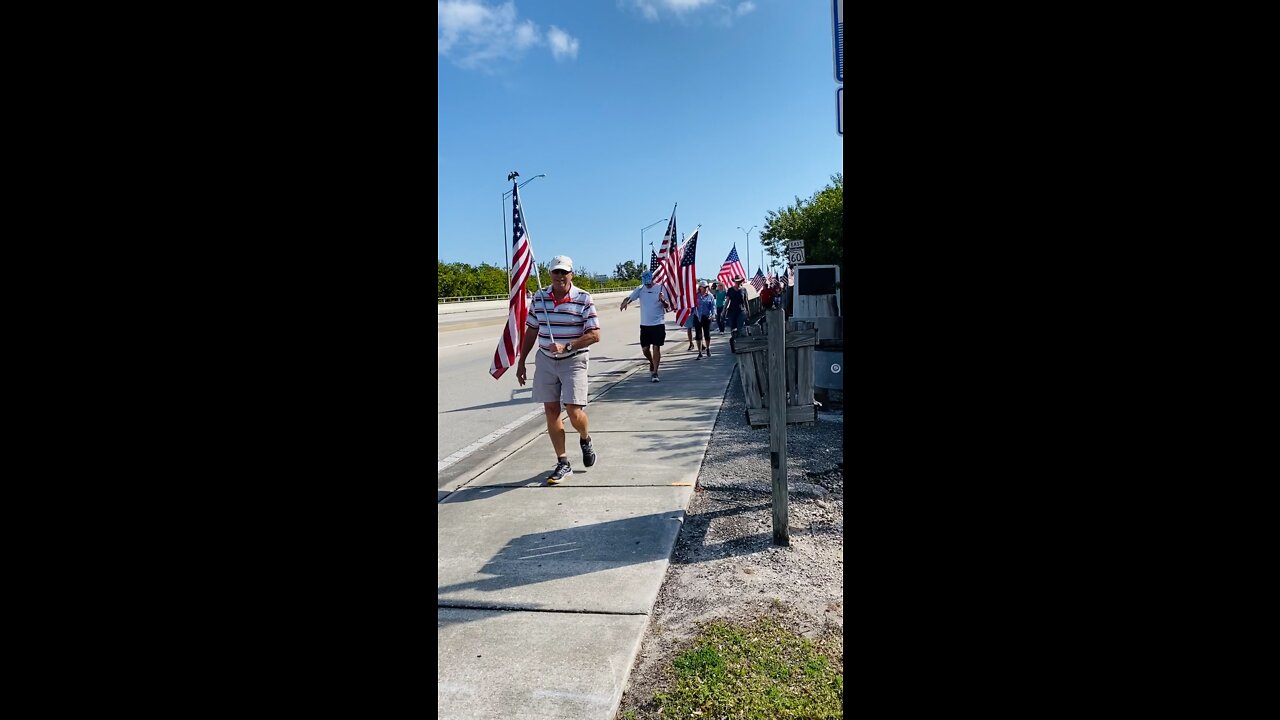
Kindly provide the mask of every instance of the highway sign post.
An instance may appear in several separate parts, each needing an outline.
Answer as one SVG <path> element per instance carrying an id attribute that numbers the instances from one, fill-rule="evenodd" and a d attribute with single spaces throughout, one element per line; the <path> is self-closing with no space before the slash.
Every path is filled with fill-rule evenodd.
<path id="1" fill-rule="evenodd" d="M 835 78 L 837 82 L 843 83 L 844 79 L 843 66 L 844 51 L 843 14 L 843 0 L 832 0 L 833 18 L 834 48 Z"/>
<path id="2" fill-rule="evenodd" d="M 837 82 L 841 83 L 841 87 L 837 91 L 837 130 L 839 137 L 843 136 L 843 85 L 844 75 L 843 69 L 844 61 L 843 0 L 832 0 L 833 22 L 834 75 Z"/>

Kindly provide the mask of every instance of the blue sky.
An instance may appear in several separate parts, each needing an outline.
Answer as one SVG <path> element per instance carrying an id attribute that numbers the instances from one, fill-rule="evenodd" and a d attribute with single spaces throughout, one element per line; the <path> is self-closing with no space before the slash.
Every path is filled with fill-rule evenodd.
<path id="1" fill-rule="evenodd" d="M 676 202 L 678 230 L 688 235 L 701 223 L 697 259 L 699 277 L 713 277 L 734 242 L 746 264 L 746 229 L 750 229 L 751 273 L 760 262 L 759 232 L 767 213 L 812 195 L 843 169 L 843 141 L 837 132 L 831 0 L 517 0 L 439 0 L 438 5 L 438 251 L 442 261 L 504 265 L 504 247 L 510 243 L 510 199 L 501 207 L 508 171 L 520 171 L 522 181 L 546 173 L 520 190 L 534 252 L 539 262 L 564 253 L 592 273 L 611 274 L 618 262 L 641 259 L 641 227 L 663 220 L 644 232 L 643 259 L 648 260 L 649 244 L 660 247 L 665 224 Z"/>

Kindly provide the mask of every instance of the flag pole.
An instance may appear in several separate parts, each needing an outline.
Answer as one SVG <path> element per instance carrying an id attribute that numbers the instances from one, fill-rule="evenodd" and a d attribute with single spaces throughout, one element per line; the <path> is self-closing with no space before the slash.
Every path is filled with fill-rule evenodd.
<path id="1" fill-rule="evenodd" d="M 533 250 L 531 239 L 529 243 L 530 259 L 536 273 L 540 293 L 547 288 L 542 288 L 540 269 L 537 263 Z M 553 344 L 555 343 L 554 336 L 549 319 L 549 314 L 545 307 L 545 300 L 543 306 L 543 319 L 547 323 L 549 336 Z M 527 220 L 527 213 L 522 207 L 521 215 L 524 222 L 526 235 L 531 238 L 531 233 L 529 229 L 529 224 Z M 518 185 L 513 191 L 513 199 L 518 193 Z M 532 300 L 537 301 L 537 293 L 535 293 Z"/>

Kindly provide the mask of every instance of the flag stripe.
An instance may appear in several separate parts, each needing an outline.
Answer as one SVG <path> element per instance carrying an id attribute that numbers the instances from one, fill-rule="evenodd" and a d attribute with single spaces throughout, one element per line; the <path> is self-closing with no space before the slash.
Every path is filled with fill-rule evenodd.
<path id="1" fill-rule="evenodd" d="M 723 286 L 728 287 L 732 287 L 734 277 L 745 277 L 746 274 L 738 255 L 736 251 L 736 244 L 735 244 L 721 267 L 716 279 Z"/>
<path id="2" fill-rule="evenodd" d="M 693 233 L 683 245 L 678 273 L 680 295 L 677 301 L 676 321 L 682 327 L 696 305 L 696 247 L 700 228 L 696 228 Z"/>
<path id="3" fill-rule="evenodd" d="M 494 354 L 489 372 L 492 377 L 499 380 L 509 367 L 516 363 L 522 347 L 526 317 L 528 312 L 526 284 L 532 268 L 532 252 L 531 243 L 524 225 L 517 184 L 513 181 L 513 225 L 512 258 L 513 271 L 509 286 L 509 310 L 508 319 Z"/>
<path id="4" fill-rule="evenodd" d="M 673 211 L 661 245 L 658 254 L 658 264 L 654 274 L 654 282 L 668 284 L 666 281 L 669 274 L 674 278 L 674 273 L 669 273 L 668 257 L 673 255 L 677 252 L 676 227 L 676 210 L 673 205 Z"/>

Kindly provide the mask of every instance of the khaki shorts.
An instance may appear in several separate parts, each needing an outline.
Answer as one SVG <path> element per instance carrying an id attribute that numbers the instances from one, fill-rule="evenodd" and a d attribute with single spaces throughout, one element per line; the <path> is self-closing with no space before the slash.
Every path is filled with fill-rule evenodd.
<path id="1" fill-rule="evenodd" d="M 536 402 L 560 402 L 564 404 L 586 406 L 588 402 L 588 373 L 589 353 L 584 353 L 560 360 L 550 358 L 538 349 L 536 355 L 532 394 L 532 399 Z"/>

